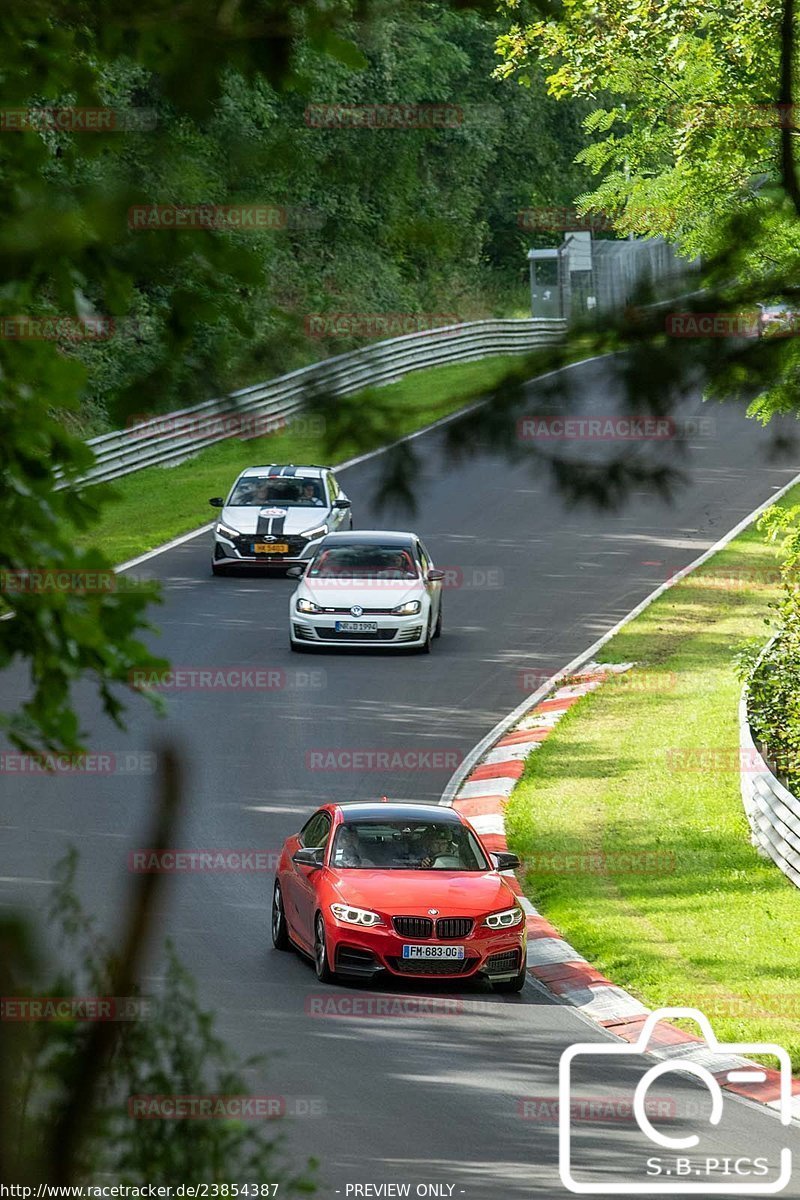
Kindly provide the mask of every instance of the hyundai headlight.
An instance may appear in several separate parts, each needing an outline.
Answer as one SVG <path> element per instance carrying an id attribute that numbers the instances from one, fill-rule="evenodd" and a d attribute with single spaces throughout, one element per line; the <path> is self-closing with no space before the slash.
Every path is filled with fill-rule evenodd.
<path id="1" fill-rule="evenodd" d="M 384 924 L 380 915 L 372 911 L 337 903 L 330 906 L 332 914 L 341 922 L 366 927 L 372 927 Z"/>
<path id="2" fill-rule="evenodd" d="M 392 613 L 396 615 L 413 615 L 419 613 L 421 608 L 420 601 L 416 600 L 408 601 L 392 609 Z"/>
<path id="3" fill-rule="evenodd" d="M 524 913 L 522 909 L 518 906 L 517 906 L 491 914 L 485 918 L 483 924 L 490 929 L 498 929 L 515 927 L 523 921 Z"/>
<path id="4" fill-rule="evenodd" d="M 301 533 L 302 537 L 308 540 L 312 540 L 325 535 L 328 533 L 328 524 L 323 524 Z"/>
<path id="5" fill-rule="evenodd" d="M 228 538 L 236 538 L 240 536 L 240 531 L 237 530 L 219 521 L 216 527 L 216 533 L 220 534 Z"/>

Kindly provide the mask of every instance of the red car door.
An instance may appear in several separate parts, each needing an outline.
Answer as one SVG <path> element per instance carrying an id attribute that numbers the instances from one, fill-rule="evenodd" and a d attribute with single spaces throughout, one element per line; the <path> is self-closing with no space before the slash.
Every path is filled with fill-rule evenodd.
<path id="1" fill-rule="evenodd" d="M 293 929 L 298 939 L 305 947 L 312 948 L 314 941 L 314 919 L 317 903 L 316 882 L 322 868 L 291 862 L 292 878 L 291 882 L 292 900 L 294 910 Z M 301 832 L 299 839 L 302 846 L 309 849 L 325 848 L 331 832 L 332 820 L 330 813 L 323 810 L 315 814 Z"/>

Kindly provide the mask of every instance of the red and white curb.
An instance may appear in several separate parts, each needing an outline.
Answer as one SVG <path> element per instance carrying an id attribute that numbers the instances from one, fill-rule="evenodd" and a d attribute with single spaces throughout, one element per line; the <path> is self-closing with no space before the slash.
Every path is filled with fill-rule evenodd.
<path id="1" fill-rule="evenodd" d="M 479 759 L 446 802 L 451 803 L 471 824 L 491 852 L 507 851 L 504 811 L 509 798 L 524 771 L 527 758 L 544 741 L 563 715 L 581 698 L 600 687 L 610 675 L 627 671 L 633 664 L 610 665 L 591 662 L 580 667 L 569 683 L 537 700 L 515 725 L 506 727 L 492 745 L 481 744 Z M 651 1010 L 624 989 L 617 987 L 572 947 L 523 894 L 514 872 L 507 872 L 508 880 L 527 916 L 528 949 L 527 964 L 529 975 L 562 1003 L 578 1008 L 583 1016 L 624 1042 L 637 1042 Z M 709 1049 L 704 1040 L 663 1020 L 656 1023 L 648 1040 L 648 1053 L 657 1060 L 677 1059 L 706 1067 L 725 1090 L 777 1110 L 781 1107 L 780 1073 L 734 1054 L 724 1055 Z M 800 1079 L 792 1079 L 791 1117 L 800 1121 Z M 730 1080 L 730 1072 L 751 1078 Z"/>

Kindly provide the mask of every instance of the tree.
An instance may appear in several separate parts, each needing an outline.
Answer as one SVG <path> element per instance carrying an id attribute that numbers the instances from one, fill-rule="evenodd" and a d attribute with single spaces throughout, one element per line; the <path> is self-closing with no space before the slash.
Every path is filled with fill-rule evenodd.
<path id="1" fill-rule="evenodd" d="M 757 211 L 769 204 L 765 181 L 779 181 L 781 111 L 778 107 L 781 5 L 775 0 L 756 0 L 756 4 L 690 4 L 682 0 L 573 0 L 555 14 L 512 27 L 498 39 L 499 76 L 527 81 L 532 63 L 547 68 L 549 89 L 554 96 L 589 98 L 597 105 L 584 124 L 591 141 L 578 156 L 601 180 L 595 190 L 580 197 L 581 210 L 608 214 L 621 234 L 661 235 L 680 244 L 687 256 L 713 257 L 728 248 L 729 219 L 746 205 Z M 774 268 L 774 251 L 764 238 L 753 244 L 748 265 L 752 273 Z M 791 212 L 778 204 L 771 230 L 788 240 L 787 251 L 798 244 Z M 518 5 L 509 3 L 506 10 L 513 16 Z"/>
<path id="2" fill-rule="evenodd" d="M 14 916 L 0 919 L 0 990 L 4 1011 L 0 1026 L 0 1178 L 22 1186 L 90 1182 L 107 1173 L 120 1183 L 176 1185 L 195 1177 L 210 1183 L 275 1183 L 291 1195 L 313 1191 L 313 1163 L 299 1173 L 284 1160 L 279 1136 L 261 1122 L 238 1119 L 136 1119 L 139 1112 L 167 1112 L 174 1097 L 232 1105 L 248 1095 L 241 1073 L 259 1060 L 240 1062 L 215 1033 L 213 1016 L 200 1008 L 193 981 L 168 944 L 163 982 L 159 996 L 142 997 L 139 982 L 154 927 L 162 878 L 144 874 L 136 880 L 117 943 L 110 944 L 83 910 L 74 889 L 79 858 L 72 849 L 57 867 L 49 911 L 50 933 L 60 950 L 57 964 L 42 955 L 30 926 Z M 182 797 L 180 762 L 170 747 L 164 747 L 147 846 L 160 850 L 174 845 Z M 66 1014 L 30 1020 L 27 1005 L 51 1003 L 66 999 Z M 72 1014 L 71 1002 L 82 998 L 96 1007 Z M 262 1190 L 245 1194 L 262 1197 Z"/>

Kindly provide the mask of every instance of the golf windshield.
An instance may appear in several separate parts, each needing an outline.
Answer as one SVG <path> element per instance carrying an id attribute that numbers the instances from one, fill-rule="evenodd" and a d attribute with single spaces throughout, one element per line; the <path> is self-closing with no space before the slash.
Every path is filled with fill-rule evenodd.
<path id="1" fill-rule="evenodd" d="M 418 578 L 419 574 L 410 550 L 400 547 L 388 547 L 376 545 L 346 545 L 323 548 L 313 561 L 308 573 L 310 577 L 329 578 L 372 579 L 376 578 L 409 580 Z"/>

